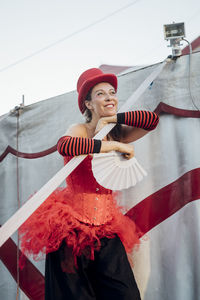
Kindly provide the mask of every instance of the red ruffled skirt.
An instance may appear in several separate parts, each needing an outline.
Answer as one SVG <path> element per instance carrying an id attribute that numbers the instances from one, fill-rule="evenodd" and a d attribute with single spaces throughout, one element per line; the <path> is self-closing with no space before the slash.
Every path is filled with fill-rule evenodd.
<path id="1" fill-rule="evenodd" d="M 87 253 L 90 259 L 94 259 L 94 251 L 100 249 L 100 239 L 104 237 L 113 238 L 118 235 L 125 248 L 126 252 L 130 253 L 136 245 L 139 245 L 139 234 L 137 233 L 135 223 L 127 217 L 123 215 L 119 207 L 116 208 L 111 220 L 104 224 L 97 226 L 90 224 L 83 223 L 76 218 L 76 214 L 71 206 L 67 204 L 66 198 L 67 192 L 67 188 L 59 188 L 50 195 L 45 201 L 29 218 L 19 229 L 22 253 L 28 256 L 32 255 L 35 260 L 43 258 L 45 254 L 58 250 L 63 240 L 71 250 L 76 261 L 76 257 Z M 74 197 L 69 192 L 68 197 Z"/>

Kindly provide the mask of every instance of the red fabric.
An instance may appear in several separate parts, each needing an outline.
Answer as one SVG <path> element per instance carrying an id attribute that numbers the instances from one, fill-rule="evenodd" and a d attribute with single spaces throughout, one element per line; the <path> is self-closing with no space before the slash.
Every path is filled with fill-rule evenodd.
<path id="1" fill-rule="evenodd" d="M 200 168 L 197 168 L 189 171 L 173 182 L 165 186 L 159 190 L 149 196 L 128 211 L 126 215 L 137 224 L 143 234 L 147 233 L 149 231 L 156 226 L 168 218 L 189 203 L 195 200 L 200 199 Z"/>
<path id="2" fill-rule="evenodd" d="M 155 113 L 161 115 L 159 114 L 165 113 L 174 115 L 179 117 L 192 118 L 200 118 L 200 111 L 194 110 L 183 109 L 174 107 L 162 102 L 160 102 L 154 111 Z"/>
<path id="3" fill-rule="evenodd" d="M 91 155 L 80 164 L 78 168 L 76 168 L 66 180 L 68 188 L 64 192 L 63 194 L 67 193 L 64 197 L 66 199 L 68 199 L 67 202 L 74 210 L 74 216 L 82 222 L 97 225 L 105 224 L 105 223 L 113 218 L 113 216 L 118 214 L 119 210 L 116 205 L 115 199 L 116 193 L 115 194 L 110 190 L 104 188 L 98 184 L 93 176 L 91 165 Z M 69 157 L 64 158 L 66 164 L 69 161 Z M 67 195 L 68 194 L 74 195 L 72 197 Z"/>
<path id="4" fill-rule="evenodd" d="M 147 130 L 151 130 L 155 129 L 159 121 L 159 117 L 156 114 L 156 113 L 148 111 L 130 111 L 123 114 L 125 114 L 124 124 L 128 125 L 129 126 L 133 126 L 146 129 Z M 122 114 L 124 113 L 120 113 L 119 115 Z"/>
<path id="5" fill-rule="evenodd" d="M 139 243 L 139 235 L 136 231 L 135 223 L 121 213 L 120 209 L 116 204 L 111 191 L 104 188 L 99 185 L 94 178 L 91 169 L 91 158 L 89 155 L 67 178 L 67 188 L 59 188 L 50 195 L 46 200 L 20 228 L 21 244 L 22 252 L 29 255 L 32 254 L 35 260 L 39 259 L 45 254 L 57 250 L 64 238 L 66 243 L 72 250 L 75 257 L 81 255 L 87 249 L 88 256 L 93 260 L 94 250 L 99 250 L 100 239 L 104 237 L 112 238 L 117 234 L 124 245 L 127 252 L 131 252 L 134 246 Z M 99 200 L 106 199 L 103 203 L 101 209 L 95 211 L 92 207 L 97 200 L 95 198 L 98 194 Z M 81 195 L 88 195 L 82 198 Z"/>
<path id="6" fill-rule="evenodd" d="M 199 36 L 194 40 L 193 40 L 191 44 L 192 50 L 192 52 L 196 52 L 197 51 L 196 48 L 197 50 L 200 46 L 200 36 Z M 186 55 L 190 53 L 190 48 L 188 44 L 186 47 L 182 49 L 182 55 Z"/>
<path id="7" fill-rule="evenodd" d="M 44 300 L 44 278 L 43 276 L 37 268 L 28 260 L 26 262 L 26 267 L 21 270 L 20 268 L 19 273 L 19 285 L 20 287 L 24 292 L 30 300 Z M 17 247 L 15 243 L 13 242 L 11 238 L 6 241 L 2 247 L 0 247 L 0 258 L 9 271 L 12 276 L 16 281 L 17 283 Z"/>
<path id="8" fill-rule="evenodd" d="M 58 140 L 57 147 L 57 149 L 60 154 L 64 156 L 76 156 L 84 154 L 95 153 L 99 153 L 100 151 L 101 145 L 101 141 L 96 139 L 80 137 L 64 136 Z"/>

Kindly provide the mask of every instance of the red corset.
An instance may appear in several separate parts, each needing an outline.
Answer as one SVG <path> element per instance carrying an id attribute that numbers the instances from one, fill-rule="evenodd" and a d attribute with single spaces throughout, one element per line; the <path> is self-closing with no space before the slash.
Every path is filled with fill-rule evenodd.
<path id="1" fill-rule="evenodd" d="M 79 220 L 85 223 L 93 224 L 98 225 L 104 224 L 113 218 L 113 214 L 116 213 L 117 208 L 116 207 L 114 198 L 111 190 L 106 189 L 97 183 L 93 175 L 91 167 L 91 162 L 92 158 L 89 154 L 82 163 L 68 176 L 66 180 L 67 184 L 67 189 L 72 195 L 67 199 L 67 203 L 72 207 L 75 213 L 74 216 Z M 72 157 L 64 157 L 65 165 Z"/>

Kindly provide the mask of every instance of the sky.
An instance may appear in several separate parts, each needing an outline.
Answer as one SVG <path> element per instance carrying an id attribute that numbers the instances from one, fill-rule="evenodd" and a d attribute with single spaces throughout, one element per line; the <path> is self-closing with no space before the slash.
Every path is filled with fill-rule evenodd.
<path id="1" fill-rule="evenodd" d="M 191 42 L 200 35 L 200 0 L 194 0 L 109 0 L 70 0 L 0 0 L 0 116 L 7 113 L 22 102 L 22 95 L 24 95 L 25 105 L 29 105 L 76 89 L 76 83 L 80 74 L 88 68 L 98 67 L 102 64 L 133 66 L 150 65 L 164 60 L 171 52 L 171 48 L 166 46 L 170 43 L 164 40 L 163 25 L 175 22 L 185 22 L 186 39 Z M 183 47 L 187 45 L 183 40 Z"/>

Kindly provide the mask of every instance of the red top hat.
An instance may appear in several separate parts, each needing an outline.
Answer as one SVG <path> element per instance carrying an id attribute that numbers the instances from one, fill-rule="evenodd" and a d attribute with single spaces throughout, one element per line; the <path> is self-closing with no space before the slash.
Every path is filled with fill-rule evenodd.
<path id="1" fill-rule="evenodd" d="M 84 101 L 86 100 L 86 97 L 91 88 L 92 88 L 97 84 L 102 82 L 106 82 L 110 83 L 117 91 L 117 78 L 115 74 L 107 74 L 103 73 L 100 69 L 96 68 L 91 68 L 82 73 L 79 78 L 77 84 L 77 91 L 79 95 L 78 97 L 78 101 L 79 109 L 83 114 L 86 108 Z"/>

